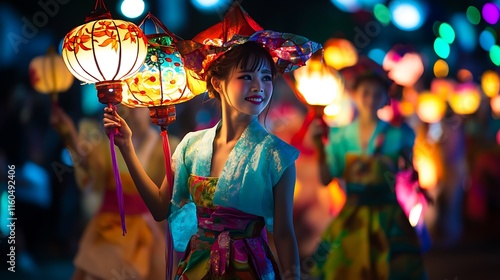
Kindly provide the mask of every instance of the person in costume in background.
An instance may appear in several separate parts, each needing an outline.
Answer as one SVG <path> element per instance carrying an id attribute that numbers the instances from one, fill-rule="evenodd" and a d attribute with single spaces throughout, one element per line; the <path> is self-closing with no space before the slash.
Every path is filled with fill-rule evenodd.
<path id="1" fill-rule="evenodd" d="M 398 159 L 403 158 L 411 162 L 415 134 L 408 126 L 396 127 L 379 119 L 376 112 L 389 102 L 388 89 L 389 82 L 384 74 L 363 66 L 353 66 L 366 69 L 357 74 L 352 82 L 351 97 L 357 111 L 357 116 L 351 124 L 344 127 L 331 128 L 325 146 L 318 132 L 317 147 L 319 155 L 321 179 L 326 186 L 334 177 L 342 181 L 346 189 L 347 198 L 345 206 L 324 232 L 321 241 L 313 255 L 316 266 L 312 273 L 323 279 L 426 279 L 418 237 L 398 203 L 394 189 L 394 176 L 399 168 Z M 319 126 L 313 129 L 320 130 Z"/>
<path id="2" fill-rule="evenodd" d="M 115 187 L 116 187 L 109 149 L 109 142 L 97 122 L 90 120 L 81 120 L 78 131 L 73 122 L 65 112 L 58 106 L 53 106 L 51 118 L 51 123 L 61 136 L 73 159 L 75 175 L 79 186 L 83 191 L 92 193 L 97 192 L 103 193 L 102 200 L 99 208 L 88 224 L 80 240 L 77 254 L 74 260 L 75 270 L 72 279 L 112 279 L 122 276 L 126 276 L 135 279 L 160 279 L 165 277 L 165 252 L 164 229 L 155 221 L 137 192 L 131 177 L 123 160 L 117 152 L 118 162 L 123 187 L 127 232 L 123 237 Z M 153 182 L 160 183 L 164 176 L 164 165 L 161 139 L 158 132 L 151 126 L 149 111 L 145 108 L 130 109 L 125 107 L 120 107 L 134 133 L 130 143 L 137 152 L 137 157 Z M 171 145 L 176 146 L 175 137 L 171 137 Z"/>
<path id="3" fill-rule="evenodd" d="M 298 151 L 264 129 L 257 118 L 270 102 L 273 94 L 273 82 L 278 72 L 276 65 L 290 67 L 303 65 L 317 45 L 300 36 L 288 37 L 276 32 L 263 31 L 237 3 L 231 7 L 223 21 L 180 47 L 181 54 L 185 57 L 186 67 L 194 66 L 188 62 L 196 62 L 203 68 L 191 70 L 205 79 L 208 95 L 219 99 L 221 107 L 221 120 L 212 128 L 188 133 L 178 145 L 172 158 L 174 179 L 173 196 L 168 193 L 168 181 L 164 180 L 160 188 L 144 173 L 130 140 L 132 133 L 124 120 L 112 110 L 105 108 L 104 121 L 106 130 L 111 131 L 118 128 L 122 137 L 115 137 L 115 143 L 123 154 L 140 194 L 157 220 L 169 219 L 174 236 L 190 237 L 184 257 L 180 260 L 176 279 L 300 279 L 300 266 L 292 219 L 293 197 L 295 178 L 295 160 L 298 156 Z M 190 209 L 196 212 L 197 231 L 192 237 L 181 230 L 189 221 L 183 218 L 182 225 L 176 226 L 175 217 L 187 217 L 179 214 Z M 273 231 L 279 263 L 275 261 L 267 242 L 265 231 Z M 272 53 L 282 55 L 290 60 L 284 61 Z M 195 209 L 186 207 L 194 202 Z M 201 55 L 203 61 L 195 61 Z"/>

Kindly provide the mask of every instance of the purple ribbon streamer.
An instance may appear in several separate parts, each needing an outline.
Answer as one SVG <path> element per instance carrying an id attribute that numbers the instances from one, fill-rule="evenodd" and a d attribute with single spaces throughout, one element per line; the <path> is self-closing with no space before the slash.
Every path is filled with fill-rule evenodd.
<path id="1" fill-rule="evenodd" d="M 117 162 L 115 149 L 114 146 L 114 137 L 116 133 L 117 132 L 111 132 L 109 136 L 110 142 L 110 148 L 112 160 L 112 163 L 114 174 L 116 186 L 116 190 L 119 210 L 121 220 L 122 230 L 122 234 L 124 237 L 127 232 L 126 230 L 125 219 L 124 203 L 123 196 L 123 190 L 119 171 Z"/>

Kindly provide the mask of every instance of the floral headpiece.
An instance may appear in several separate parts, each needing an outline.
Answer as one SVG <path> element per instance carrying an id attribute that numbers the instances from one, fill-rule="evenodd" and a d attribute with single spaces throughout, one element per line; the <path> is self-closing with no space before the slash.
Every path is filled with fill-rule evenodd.
<path id="1" fill-rule="evenodd" d="M 248 41 L 254 41 L 260 43 L 271 54 L 279 72 L 282 73 L 292 71 L 305 64 L 312 54 L 321 48 L 321 44 L 311 41 L 304 37 L 289 33 L 282 33 L 269 30 L 265 30 L 250 17 L 243 9 L 239 3 L 235 1 L 226 14 L 222 21 L 201 32 L 191 40 L 185 40 L 177 43 L 178 50 L 184 58 L 184 63 L 185 67 L 195 79 L 197 79 L 196 83 L 204 83 L 207 71 L 212 62 L 236 45 L 240 45 Z M 196 86 L 191 86 L 192 91 Z"/>

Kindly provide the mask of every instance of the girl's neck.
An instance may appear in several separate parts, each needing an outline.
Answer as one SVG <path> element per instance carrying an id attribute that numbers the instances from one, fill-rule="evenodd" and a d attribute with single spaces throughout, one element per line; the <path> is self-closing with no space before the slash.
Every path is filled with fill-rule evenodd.
<path id="1" fill-rule="evenodd" d="M 358 121 L 360 125 L 364 126 L 368 125 L 372 125 L 378 122 L 378 118 L 376 114 L 377 113 L 359 113 L 358 117 Z"/>
<path id="2" fill-rule="evenodd" d="M 222 113 L 221 126 L 216 136 L 218 140 L 222 142 L 227 143 L 238 140 L 241 136 L 251 121 L 252 122 L 257 116 L 242 115 L 241 113 L 232 113 L 234 114 L 226 113 Z"/>

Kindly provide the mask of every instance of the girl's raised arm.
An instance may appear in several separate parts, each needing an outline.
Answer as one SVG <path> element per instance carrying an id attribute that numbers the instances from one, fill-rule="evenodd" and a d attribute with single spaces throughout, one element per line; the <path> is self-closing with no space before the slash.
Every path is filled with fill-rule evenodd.
<path id="1" fill-rule="evenodd" d="M 167 218 L 169 214 L 170 203 L 170 199 L 168 191 L 168 184 L 165 177 L 160 187 L 157 186 L 150 178 L 142 166 L 136 154 L 132 141 L 132 133 L 125 120 L 118 115 L 115 110 L 108 108 L 104 108 L 104 126 L 107 136 L 116 129 L 118 130 L 114 138 L 115 145 L 117 145 L 125 161 L 131 176 L 139 193 L 156 221 L 161 221 Z"/>

